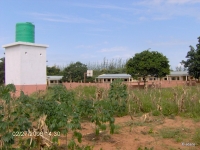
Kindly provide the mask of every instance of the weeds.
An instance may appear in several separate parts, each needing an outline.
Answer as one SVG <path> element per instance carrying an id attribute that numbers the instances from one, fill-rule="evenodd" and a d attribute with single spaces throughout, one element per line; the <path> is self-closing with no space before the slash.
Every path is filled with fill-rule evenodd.
<path id="1" fill-rule="evenodd" d="M 196 129 L 195 133 L 193 137 L 193 142 L 195 142 L 195 145 L 200 145 L 200 129 Z"/>
<path id="2" fill-rule="evenodd" d="M 154 150 L 154 148 L 152 147 L 150 148 L 144 147 L 144 149 L 140 147 L 136 150 Z"/>
<path id="3" fill-rule="evenodd" d="M 120 126 L 122 125 L 117 125 L 116 123 L 115 128 L 114 134 L 115 132 L 115 134 L 119 134 L 122 127 Z"/>
<path id="4" fill-rule="evenodd" d="M 182 129 L 170 128 L 164 128 L 160 130 L 160 135 L 164 138 L 170 138 L 175 139 L 176 142 L 181 142 L 183 140 L 184 136 L 184 135 L 181 130 Z"/>

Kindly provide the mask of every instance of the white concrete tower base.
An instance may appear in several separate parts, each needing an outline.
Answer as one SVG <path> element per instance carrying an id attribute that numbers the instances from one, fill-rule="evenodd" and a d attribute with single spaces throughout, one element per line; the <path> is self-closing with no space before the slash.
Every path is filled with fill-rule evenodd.
<path id="1" fill-rule="evenodd" d="M 47 45 L 42 45 L 33 43 L 21 42 L 17 42 L 2 46 L 5 48 L 5 84 L 15 84 L 18 89 L 19 90 L 23 89 L 28 86 L 29 87 L 33 87 L 30 89 L 34 89 L 43 90 L 44 88 L 41 89 L 40 87 L 46 87 L 46 51 Z"/>

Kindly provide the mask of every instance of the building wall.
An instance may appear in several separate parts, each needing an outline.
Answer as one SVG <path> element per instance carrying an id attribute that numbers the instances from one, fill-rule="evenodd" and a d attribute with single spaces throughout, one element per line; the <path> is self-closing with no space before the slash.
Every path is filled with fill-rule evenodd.
<path id="1" fill-rule="evenodd" d="M 148 81 L 146 84 L 149 86 L 147 87 L 152 87 L 152 86 L 156 87 L 165 88 L 173 87 L 185 85 L 189 85 L 190 81 L 160 81 L 156 80 L 158 81 Z M 109 82 L 99 83 L 78 83 L 74 82 L 70 83 L 71 82 L 66 82 L 62 84 L 68 89 L 73 89 L 79 86 L 95 86 L 101 88 L 109 89 L 110 88 L 110 84 Z M 143 88 L 144 86 L 144 82 L 124 82 L 124 84 L 125 84 L 130 88 Z M 193 81 L 192 80 L 191 85 L 193 85 L 197 82 Z"/>
<path id="2" fill-rule="evenodd" d="M 34 85 L 15 85 L 16 89 L 15 97 L 16 96 L 20 96 L 20 91 L 23 91 L 25 93 L 23 94 L 29 95 L 35 92 L 41 91 L 45 91 L 47 87 L 46 85 L 36 85 L 38 86 Z"/>
<path id="3" fill-rule="evenodd" d="M 46 47 L 32 45 L 20 44 L 21 45 L 17 45 L 6 47 L 5 52 L 5 63 L 6 71 L 5 75 L 6 81 L 5 79 L 5 84 L 9 84 L 12 83 L 15 85 L 46 85 Z"/>
<path id="4" fill-rule="evenodd" d="M 21 81 L 20 75 L 21 77 L 20 66 L 20 45 L 17 46 L 14 46 L 6 48 L 5 55 L 5 84 L 7 84 L 14 83 L 12 84 L 20 85 Z"/>
<path id="5" fill-rule="evenodd" d="M 190 81 L 155 81 L 153 82 L 147 82 L 148 87 L 151 88 L 152 86 L 160 88 L 168 88 L 172 87 L 181 86 L 188 85 L 186 86 L 193 85 L 200 84 L 200 83 L 195 83 L 197 82 L 193 81 L 190 83 Z M 21 89 L 25 94 L 29 95 L 35 92 L 42 91 L 40 90 L 45 91 L 47 89 L 47 85 L 16 85 L 16 91 L 15 96 L 19 96 L 20 94 Z M 110 83 L 79 83 L 71 82 L 73 83 L 67 82 L 66 83 L 62 83 L 68 90 L 78 88 L 76 87 L 83 86 L 95 86 L 99 88 L 109 89 L 110 87 Z M 143 89 L 144 87 L 144 83 L 142 82 L 124 82 L 127 86 L 130 89 L 134 89 L 139 88 Z M 54 84 L 57 85 L 59 84 Z"/>
<path id="6" fill-rule="evenodd" d="M 21 73 L 21 81 L 20 85 L 29 85 L 42 84 L 46 84 L 46 48 L 42 47 L 33 46 L 27 45 L 21 45 L 21 64 L 20 62 L 21 67 L 20 71 Z"/>

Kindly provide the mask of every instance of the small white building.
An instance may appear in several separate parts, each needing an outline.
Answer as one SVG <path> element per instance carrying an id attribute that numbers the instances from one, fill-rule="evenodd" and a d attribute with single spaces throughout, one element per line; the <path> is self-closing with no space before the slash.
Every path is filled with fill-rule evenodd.
<path id="1" fill-rule="evenodd" d="M 39 44 L 24 42 L 16 42 L 2 46 L 5 48 L 5 84 L 13 84 L 17 86 L 20 85 L 46 85 L 46 48 L 49 46 Z"/>
<path id="2" fill-rule="evenodd" d="M 47 85 L 51 85 L 63 83 L 62 82 L 61 80 L 63 76 L 47 76 Z"/>
<path id="3" fill-rule="evenodd" d="M 124 81 L 130 82 L 135 81 L 137 80 L 135 80 L 130 76 L 132 75 L 126 74 L 103 74 L 101 75 L 100 75 L 96 78 L 97 82 L 101 82 L 102 83 L 107 82 L 111 82 L 111 84 L 113 80 L 114 81 L 116 79 L 122 79 Z"/>
<path id="4" fill-rule="evenodd" d="M 97 82 L 101 82 L 102 83 L 107 82 L 111 82 L 115 80 L 116 79 L 122 79 L 124 81 L 130 82 L 134 82 L 143 81 L 143 78 L 141 77 L 138 78 L 138 80 L 133 79 L 131 76 L 132 75 L 126 74 L 103 74 L 101 75 L 100 75 L 96 78 Z M 190 75 L 186 72 L 188 71 L 174 71 L 170 72 L 170 74 L 166 76 L 161 78 L 161 80 L 165 80 L 170 81 L 174 80 L 187 81 L 193 79 L 193 77 L 189 76 Z M 160 78 L 149 76 L 146 79 L 146 81 L 160 80 Z"/>

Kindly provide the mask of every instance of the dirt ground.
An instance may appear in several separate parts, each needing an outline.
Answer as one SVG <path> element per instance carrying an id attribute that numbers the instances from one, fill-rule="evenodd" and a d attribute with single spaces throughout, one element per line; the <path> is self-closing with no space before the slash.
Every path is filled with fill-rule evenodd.
<path id="1" fill-rule="evenodd" d="M 200 122 L 196 122 L 191 119 L 187 119 L 179 117 L 174 117 L 172 116 L 167 118 L 161 117 L 156 117 L 152 116 L 144 122 L 143 117 L 134 117 L 132 121 L 129 115 L 123 117 L 119 117 L 115 119 L 115 124 L 116 126 L 115 133 L 111 135 L 108 131 L 102 131 L 99 136 L 95 136 L 95 128 L 93 124 L 86 122 L 82 123 L 82 128 L 81 132 L 83 135 L 82 143 L 80 144 L 94 146 L 94 150 L 139 150 L 149 150 L 153 147 L 153 150 L 200 150 L 200 145 L 193 142 L 193 138 L 195 134 L 196 129 L 200 128 Z M 61 142 L 61 146 L 64 142 L 64 138 L 60 136 Z M 149 149 L 145 149 L 146 146 Z M 175 132 L 170 132 L 171 130 Z"/>

